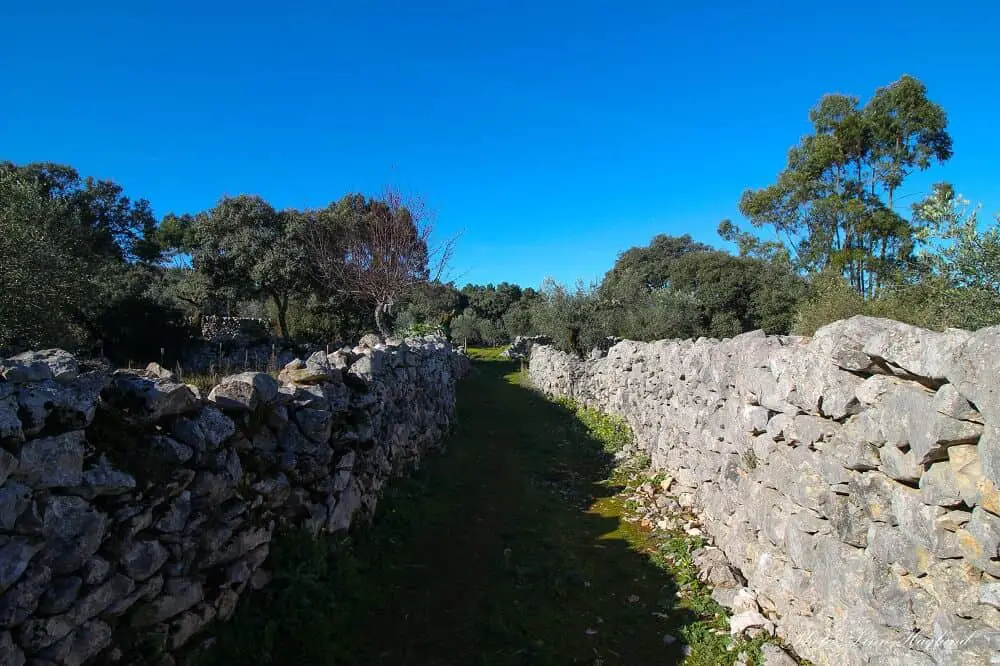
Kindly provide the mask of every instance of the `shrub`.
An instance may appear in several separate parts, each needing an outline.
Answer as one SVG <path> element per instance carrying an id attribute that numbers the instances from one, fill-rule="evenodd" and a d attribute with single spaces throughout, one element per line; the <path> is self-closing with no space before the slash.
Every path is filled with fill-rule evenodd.
<path id="1" fill-rule="evenodd" d="M 838 320 L 865 313 L 865 302 L 859 293 L 837 272 L 823 272 L 815 276 L 809 285 L 809 294 L 799 307 L 793 331 L 799 335 L 811 335 L 822 326 Z"/>

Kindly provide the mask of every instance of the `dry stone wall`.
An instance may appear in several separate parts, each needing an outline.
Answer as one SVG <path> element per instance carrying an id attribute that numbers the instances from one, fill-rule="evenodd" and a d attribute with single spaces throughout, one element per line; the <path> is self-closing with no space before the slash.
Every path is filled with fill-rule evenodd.
<path id="1" fill-rule="evenodd" d="M 456 384 L 469 362 L 440 340 L 411 340 L 386 346 L 370 339 L 369 344 L 288 363 L 277 380 L 266 374 L 249 372 L 228 377 L 204 396 L 155 364 L 140 372 L 116 371 L 89 365 L 60 350 L 29 352 L 0 362 L 0 663 L 13 666 L 135 661 L 128 646 L 135 640 L 161 640 L 167 652 L 178 649 L 211 620 L 229 618 L 243 592 L 266 585 L 269 544 L 279 524 L 302 526 L 315 534 L 347 529 L 355 519 L 372 515 L 383 485 L 393 476 L 416 466 L 422 453 L 441 444 L 452 419 Z"/>
<path id="2" fill-rule="evenodd" d="M 543 391 L 626 417 L 655 468 L 671 474 L 680 503 L 695 506 L 715 543 L 745 580 L 715 588 L 715 598 L 739 612 L 752 597 L 799 654 L 820 665 L 1000 664 L 1000 327 L 979 330 L 934 332 L 887 320 L 857 317 L 831 324 L 809 338 L 764 336 L 760 331 L 725 340 L 620 342 L 601 359 L 582 361 L 549 347 L 535 347 L 529 364 L 532 381 Z"/>

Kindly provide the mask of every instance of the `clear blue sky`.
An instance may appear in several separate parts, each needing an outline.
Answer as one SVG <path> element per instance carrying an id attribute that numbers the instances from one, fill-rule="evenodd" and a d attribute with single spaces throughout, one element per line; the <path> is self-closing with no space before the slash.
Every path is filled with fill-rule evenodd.
<path id="1" fill-rule="evenodd" d="M 825 92 L 847 92 L 863 98 L 907 72 L 921 79 L 948 114 L 956 155 L 948 165 L 909 182 L 903 191 L 919 195 L 932 181 L 947 179 L 990 213 L 1000 211 L 1000 38 L 1000 3 L 985 0 L 956 2 L 613 2 L 465 2 L 357 0 L 353 2 L 2 2 L 0 16 L 0 160 L 69 162 L 84 174 L 115 179 L 134 197 L 149 198 L 157 214 L 208 209 L 222 194 L 259 193 L 278 207 L 321 206 L 349 191 L 378 192 L 387 182 L 423 196 L 437 212 L 437 227 L 444 236 L 464 230 L 452 273 L 459 283 L 509 280 L 533 287 L 549 274 L 563 281 L 598 279 L 621 251 L 661 233 L 684 234 L 718 245 L 715 227 L 722 217 L 737 219 L 736 203 L 743 188 L 767 185 L 783 165 L 786 151 L 808 128 L 807 111 Z"/>

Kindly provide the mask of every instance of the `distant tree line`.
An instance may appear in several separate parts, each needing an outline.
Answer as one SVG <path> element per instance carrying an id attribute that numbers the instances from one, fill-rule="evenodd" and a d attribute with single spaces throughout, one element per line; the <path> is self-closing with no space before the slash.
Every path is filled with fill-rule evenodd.
<path id="1" fill-rule="evenodd" d="M 0 352 L 51 345 L 106 354 L 117 361 L 179 358 L 185 345 L 197 336 L 203 314 L 263 317 L 274 322 L 275 336 L 303 341 L 347 340 L 374 329 L 390 334 L 393 308 L 420 286 L 434 279 L 447 264 L 453 243 L 430 245 L 431 227 L 423 208 L 391 190 L 376 198 L 353 193 L 317 210 L 277 210 L 259 196 L 222 197 L 212 209 L 195 214 L 168 214 L 158 221 L 145 200 L 132 201 L 115 182 L 81 177 L 72 167 L 45 163 L 22 165 L 0 163 L 0 345 Z"/>
<path id="2" fill-rule="evenodd" d="M 925 86 L 913 77 L 905 76 L 878 91 L 863 105 L 856 96 L 826 94 L 810 112 L 812 131 L 789 150 L 787 163 L 774 184 L 742 193 L 738 209 L 761 234 L 755 236 L 726 219 L 718 227 L 719 236 L 738 247 L 737 257 L 683 237 L 656 236 L 648 246 L 626 250 L 598 285 L 568 287 L 548 280 L 528 301 L 518 301 L 509 318 L 472 306 L 455 321 L 477 344 L 525 330 L 550 335 L 565 349 L 583 353 L 609 335 L 642 340 L 677 337 L 728 336 L 758 328 L 773 333 L 811 334 L 825 323 L 859 314 L 889 317 L 933 329 L 956 327 L 975 329 L 1000 323 L 1000 216 L 988 222 L 980 217 L 981 209 L 943 182 L 908 207 L 900 205 L 902 188 L 911 174 L 952 158 L 952 143 L 944 110 L 928 98 Z"/>
<path id="3" fill-rule="evenodd" d="M 718 234 L 738 249 L 737 257 L 683 236 L 656 235 L 648 245 L 625 250 L 599 284 L 566 286 L 547 279 L 537 290 L 508 283 L 458 286 L 440 281 L 453 249 L 453 240 L 433 247 L 429 218 L 423 206 L 390 190 L 375 198 L 351 193 L 319 209 L 277 210 L 259 196 L 222 197 L 209 211 L 155 218 L 146 200 L 130 200 L 116 182 L 81 177 L 72 167 L 53 164 L 0 164 L 0 351 L 54 345 L 102 352 L 117 360 L 176 357 L 196 333 L 203 314 L 254 316 L 273 321 L 275 336 L 318 343 L 352 339 L 371 330 L 398 335 L 443 331 L 458 343 L 500 345 L 518 335 L 547 334 L 562 347 L 582 355 L 611 336 L 644 340 L 706 336 L 724 337 L 759 328 L 771 333 L 810 333 L 829 321 L 861 313 L 886 316 L 931 328 L 976 328 L 1000 323 L 1000 220 L 982 221 L 979 209 L 944 182 L 902 212 L 900 191 L 910 174 L 951 158 L 952 146 L 944 110 L 928 99 L 922 82 L 907 76 L 879 90 L 865 103 L 849 95 L 825 95 L 809 114 L 813 130 L 789 150 L 787 164 L 772 185 L 744 192 L 738 206 L 758 235 L 724 220 Z"/>
<path id="4" fill-rule="evenodd" d="M 741 255 L 766 259 L 772 263 L 786 265 L 809 279 L 809 289 L 796 314 L 795 331 L 807 334 L 834 319 L 861 313 L 891 317 L 930 328 L 961 327 L 973 329 L 1000 323 L 1000 238 L 997 217 L 989 224 L 979 218 L 979 210 L 946 183 L 936 184 L 930 193 L 909 206 L 907 216 L 899 205 L 901 189 L 910 174 L 951 159 L 953 152 L 944 109 L 927 98 L 925 85 L 911 76 L 906 76 L 878 90 L 863 106 L 857 96 L 826 94 L 810 112 L 812 131 L 789 150 L 786 166 L 771 186 L 744 191 L 738 207 L 754 228 L 765 230 L 764 237 L 741 230 L 728 219 L 719 225 L 720 236 L 737 244 Z"/>

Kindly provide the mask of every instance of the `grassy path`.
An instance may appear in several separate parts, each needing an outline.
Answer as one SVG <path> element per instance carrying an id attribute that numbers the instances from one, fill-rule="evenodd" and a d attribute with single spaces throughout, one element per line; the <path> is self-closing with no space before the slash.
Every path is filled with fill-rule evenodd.
<path id="1" fill-rule="evenodd" d="M 726 627 L 713 604 L 677 589 L 698 586 L 684 560 L 691 543 L 676 538 L 666 547 L 620 517 L 624 510 L 608 450 L 619 433 L 591 416 L 590 427 L 569 408 L 552 403 L 523 385 L 525 380 L 512 364 L 482 359 L 460 389 L 457 427 L 445 454 L 429 456 L 413 478 L 395 481 L 379 506 L 374 524 L 341 541 L 332 555 L 328 544 L 288 534 L 275 544 L 270 562 L 279 567 L 274 583 L 251 599 L 230 623 L 217 629 L 218 642 L 202 664 L 320 664 L 406 666 L 590 665 L 594 666 L 672 664 L 684 661 L 684 641 L 691 644 L 686 664 L 720 664 L 733 659 L 715 630 Z"/>

